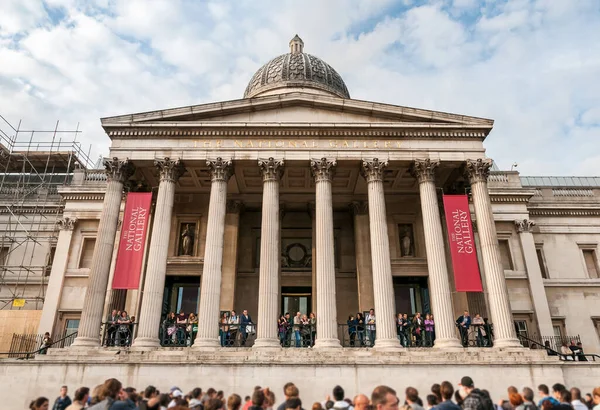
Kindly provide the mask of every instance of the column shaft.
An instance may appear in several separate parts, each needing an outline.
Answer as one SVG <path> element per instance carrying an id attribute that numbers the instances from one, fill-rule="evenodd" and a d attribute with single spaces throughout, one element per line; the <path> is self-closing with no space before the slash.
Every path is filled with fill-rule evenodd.
<path id="1" fill-rule="evenodd" d="M 121 204 L 124 183 L 133 172 L 133 167 L 128 160 L 122 161 L 115 158 L 104 161 L 107 172 L 107 185 L 103 203 L 103 207 L 99 223 L 94 251 L 91 264 L 89 279 L 80 321 L 77 337 L 73 343 L 72 347 L 94 347 L 99 346 L 99 337 L 101 332 L 102 316 L 111 263 Z"/>
<path id="2" fill-rule="evenodd" d="M 416 160 L 412 168 L 413 174 L 419 179 L 420 198 L 423 222 L 428 269 L 429 273 L 430 293 L 432 308 L 435 320 L 435 329 L 436 333 L 435 348 L 461 347 L 455 331 L 453 310 L 445 251 L 442 227 L 434 178 L 435 170 L 439 163 L 428 160 Z"/>
<path id="3" fill-rule="evenodd" d="M 316 195 L 315 215 L 316 219 L 316 243 L 317 253 L 316 257 L 317 301 L 317 309 L 318 313 L 315 348 L 337 348 L 341 347 L 338 337 L 337 328 L 337 319 L 335 271 L 332 192 L 331 182 L 336 162 L 323 158 L 320 160 L 311 162 L 311 168 L 315 179 Z"/>
<path id="4" fill-rule="evenodd" d="M 227 195 L 227 185 L 231 172 L 231 161 L 224 161 L 220 158 L 214 161 L 207 161 L 211 174 L 211 190 L 209 204 L 207 232 L 204 257 L 204 264 L 201 282 L 201 291 L 199 313 L 199 327 L 194 348 L 215 348 L 219 346 L 219 316 L 221 277 L 222 272 L 224 233 Z"/>
<path id="5" fill-rule="evenodd" d="M 259 296 L 257 331 L 257 338 L 254 345 L 255 348 L 280 348 L 277 326 L 279 301 L 280 233 L 279 184 L 283 169 L 283 161 L 278 161 L 270 157 L 268 160 L 259 160 L 258 164 L 261 169 L 263 180 L 263 191 L 261 237 L 259 281 Z"/>
<path id="6" fill-rule="evenodd" d="M 220 311 L 226 310 L 230 311 L 236 309 L 235 305 L 237 264 L 238 260 L 238 240 L 239 234 L 240 212 L 243 204 L 239 201 L 230 201 L 227 202 L 227 211 L 225 219 L 224 244 L 224 249 L 222 282 L 220 300 Z"/>
<path id="7" fill-rule="evenodd" d="M 481 251 L 489 298 L 489 305 L 492 322 L 494 329 L 494 346 L 499 348 L 506 347 L 521 347 L 517 338 L 513 322 L 505 276 L 501 260 L 499 246 L 487 184 L 487 179 L 491 165 L 491 161 L 478 159 L 474 161 L 467 161 L 467 171 L 471 184 L 471 189 L 481 247 Z"/>
<path id="8" fill-rule="evenodd" d="M 138 320 L 139 324 L 136 338 L 133 347 L 160 347 L 159 332 L 161 318 L 166 271 L 171 224 L 173 210 L 176 181 L 183 172 L 183 165 L 180 160 L 166 159 L 155 161 L 155 165 L 160 171 L 160 180 L 153 222 L 144 286 L 144 291 L 140 313 Z"/>
<path id="9" fill-rule="evenodd" d="M 363 161 L 362 168 L 362 173 L 367 181 L 371 247 L 372 270 L 376 321 L 376 335 L 375 348 L 382 349 L 401 349 L 396 333 L 395 318 L 395 302 L 391 266 L 387 220 L 383 183 L 383 171 L 388 162 L 380 162 L 377 158 L 370 161 Z"/>
<path id="10" fill-rule="evenodd" d="M 353 202 L 350 207 L 354 217 L 354 236 L 355 248 L 356 266 L 358 287 L 359 309 L 360 312 L 368 311 L 374 307 L 373 278 L 371 257 L 370 250 L 370 240 L 369 225 L 368 204 L 365 202 Z"/>

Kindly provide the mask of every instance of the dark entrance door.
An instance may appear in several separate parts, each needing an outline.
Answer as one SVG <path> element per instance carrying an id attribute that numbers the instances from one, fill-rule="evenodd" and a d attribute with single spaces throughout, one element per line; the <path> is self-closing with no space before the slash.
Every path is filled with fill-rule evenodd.
<path id="1" fill-rule="evenodd" d="M 312 304 L 312 287 L 282 287 L 281 295 L 282 301 L 281 305 L 283 313 L 289 312 L 292 317 L 299 311 L 303 314 L 309 315 Z"/>
<path id="2" fill-rule="evenodd" d="M 393 281 L 395 297 L 396 313 L 405 313 L 411 316 L 418 312 L 422 314 L 431 313 L 428 283 L 427 277 L 394 277 Z"/>

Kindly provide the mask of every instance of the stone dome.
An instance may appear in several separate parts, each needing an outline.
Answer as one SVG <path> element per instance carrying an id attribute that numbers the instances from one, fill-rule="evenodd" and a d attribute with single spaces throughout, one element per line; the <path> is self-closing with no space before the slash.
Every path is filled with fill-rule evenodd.
<path id="1" fill-rule="evenodd" d="M 342 98 L 350 98 L 348 90 L 341 76 L 328 64 L 317 57 L 303 52 L 304 42 L 296 35 L 290 42 L 290 52 L 276 57 L 264 65 L 254 74 L 245 91 L 244 98 L 251 98 L 272 90 L 288 88 L 311 88 L 326 92 Z"/>

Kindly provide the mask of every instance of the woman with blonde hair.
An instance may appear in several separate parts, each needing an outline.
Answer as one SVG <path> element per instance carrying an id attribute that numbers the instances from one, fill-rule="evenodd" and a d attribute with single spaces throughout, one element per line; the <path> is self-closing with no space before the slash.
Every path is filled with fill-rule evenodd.
<path id="1" fill-rule="evenodd" d="M 595 387 L 592 393 L 593 401 L 593 402 L 595 405 L 593 409 L 596 410 L 600 410 L 600 387 Z"/>
<path id="2" fill-rule="evenodd" d="M 123 396 L 123 391 L 121 382 L 114 378 L 110 378 L 105 381 L 102 386 L 99 397 L 101 401 L 94 405 L 89 408 L 89 410 L 103 410 L 111 407 L 112 405 L 118 398 Z"/>
<path id="3" fill-rule="evenodd" d="M 265 398 L 263 405 L 263 408 L 267 410 L 271 410 L 275 404 L 275 395 L 268 387 L 263 390 Z"/>
<path id="4" fill-rule="evenodd" d="M 227 405 L 227 410 L 239 410 L 241 405 L 241 398 L 238 394 L 233 394 L 228 397 L 226 407 Z"/>

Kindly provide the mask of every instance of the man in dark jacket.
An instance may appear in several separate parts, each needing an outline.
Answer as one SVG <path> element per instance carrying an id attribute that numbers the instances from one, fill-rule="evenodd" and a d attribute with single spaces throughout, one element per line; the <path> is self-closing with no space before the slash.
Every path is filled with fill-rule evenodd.
<path id="1" fill-rule="evenodd" d="M 447 381 L 443 381 L 440 386 L 440 393 L 443 401 L 434 407 L 438 410 L 461 410 L 460 406 L 454 403 L 452 400 L 454 393 L 454 389 L 451 383 Z"/>
<path id="2" fill-rule="evenodd" d="M 56 400 L 52 408 L 52 410 L 65 410 L 66 408 L 72 404 L 72 402 L 70 398 L 67 394 L 68 390 L 68 386 L 62 386 L 60 391 L 60 395 Z"/>
<path id="3" fill-rule="evenodd" d="M 246 342 L 248 335 L 248 326 L 252 324 L 252 320 L 250 316 L 249 315 L 247 310 L 243 310 L 243 312 L 240 318 L 240 330 L 242 339 L 241 340 L 241 345 L 244 346 Z"/>
<path id="4" fill-rule="evenodd" d="M 466 376 L 461 379 L 460 386 L 460 394 L 464 399 L 463 406 L 463 410 L 495 410 L 495 407 L 491 399 L 487 393 L 474 387 L 474 383 L 471 377 Z"/>
<path id="5" fill-rule="evenodd" d="M 456 324 L 460 331 L 463 346 L 466 347 L 468 346 L 468 331 L 471 324 L 471 318 L 468 311 L 465 310 L 463 315 L 459 316 L 457 320 L 456 319 Z"/>

